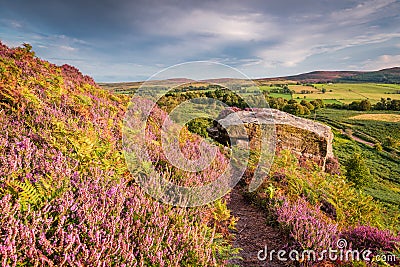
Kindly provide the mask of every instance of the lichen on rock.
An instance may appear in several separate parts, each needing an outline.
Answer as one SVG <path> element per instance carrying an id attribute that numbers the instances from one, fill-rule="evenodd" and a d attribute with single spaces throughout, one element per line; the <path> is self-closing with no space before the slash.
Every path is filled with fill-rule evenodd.
<path id="1" fill-rule="evenodd" d="M 210 137 L 222 144 L 228 145 L 232 142 L 239 143 L 246 140 L 250 141 L 250 148 L 258 148 L 260 136 L 260 125 L 269 125 L 269 129 L 273 128 L 275 132 L 274 139 L 277 154 L 282 150 L 289 150 L 299 158 L 312 160 L 324 169 L 326 160 L 333 157 L 332 145 L 333 135 L 330 127 L 314 121 L 292 115 L 285 112 L 274 109 L 261 109 L 253 111 L 222 112 L 214 123 L 213 127 L 208 128 L 207 131 Z M 226 127 L 243 124 L 247 131 L 247 134 L 232 133 L 228 134 Z"/>

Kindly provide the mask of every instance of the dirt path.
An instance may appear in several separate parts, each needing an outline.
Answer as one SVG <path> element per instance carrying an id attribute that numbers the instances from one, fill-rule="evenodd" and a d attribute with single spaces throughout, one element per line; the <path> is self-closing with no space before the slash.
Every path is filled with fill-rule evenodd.
<path id="1" fill-rule="evenodd" d="M 233 246 L 243 248 L 239 256 L 243 258 L 243 260 L 233 260 L 229 263 L 241 266 L 269 266 L 273 267 L 284 266 L 288 266 L 276 260 L 272 261 L 269 261 L 269 257 L 264 261 L 258 260 L 257 254 L 267 246 L 269 252 L 273 249 L 277 251 L 285 246 L 286 243 L 283 239 L 283 235 L 276 229 L 268 225 L 266 219 L 264 211 L 248 202 L 241 193 L 239 188 L 236 187 L 232 192 L 228 206 L 231 211 L 232 215 L 239 219 L 236 226 L 236 237 Z"/>
<path id="2" fill-rule="evenodd" d="M 356 136 L 352 135 L 350 137 L 354 140 L 358 142 L 362 143 L 371 147 L 374 147 L 374 144 L 365 140 L 362 139 Z"/>
<path id="3" fill-rule="evenodd" d="M 341 133 L 346 135 L 350 137 L 352 139 L 360 143 L 362 143 L 368 146 L 373 147 L 374 147 L 375 144 L 372 143 L 358 137 L 351 134 L 344 132 L 346 131 L 341 130 Z"/>

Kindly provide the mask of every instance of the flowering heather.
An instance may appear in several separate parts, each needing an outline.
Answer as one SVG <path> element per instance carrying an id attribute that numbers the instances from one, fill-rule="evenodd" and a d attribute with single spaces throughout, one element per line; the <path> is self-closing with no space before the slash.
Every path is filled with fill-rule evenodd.
<path id="1" fill-rule="evenodd" d="M 285 200 L 281 206 L 276 209 L 277 220 L 283 227 L 289 231 L 290 235 L 301 249 L 312 249 L 318 251 L 332 247 L 335 243 L 338 235 L 338 225 L 332 221 L 323 214 L 318 207 L 312 207 L 304 198 L 300 198 L 293 203 L 287 200 Z"/>
<path id="2" fill-rule="evenodd" d="M 388 230 L 381 230 L 375 227 L 367 226 L 359 226 L 347 230 L 342 232 L 342 237 L 352 244 L 353 248 L 359 249 L 360 251 L 364 249 L 368 249 L 375 252 L 378 251 L 392 252 L 398 247 L 400 246 L 400 236 L 396 236 Z"/>
<path id="3" fill-rule="evenodd" d="M 129 98 L 114 95 L 98 87 L 91 78 L 83 75 L 76 68 L 66 65 L 59 67 L 36 57 L 28 44 L 18 48 L 9 48 L 0 43 L 0 266 L 217 266 L 224 265 L 230 250 L 230 245 L 217 230 L 217 222 L 212 221 L 212 207 L 191 209 L 175 208 L 160 203 L 145 195 L 127 169 L 122 153 L 121 130 L 122 121 Z M 158 130 L 165 115 L 161 110 L 155 109 L 152 119 L 157 123 L 149 130 L 146 142 L 153 147 L 151 158 L 153 164 L 161 171 L 168 169 L 173 180 L 178 180 L 185 184 L 203 183 L 214 179 L 227 160 L 219 151 L 213 165 L 202 173 L 185 174 L 166 166 L 167 161 L 160 148 Z M 182 137 L 182 147 L 185 155 L 192 155 L 199 148 L 200 138 L 185 131 Z"/>
<path id="4" fill-rule="evenodd" d="M 21 212 L 18 203 L 12 204 L 11 195 L 6 195 L 0 201 L 1 208 L 0 215 L 0 227 L 2 235 L 0 243 L 0 251 L 2 266 L 13 265 L 17 263 L 43 264 L 54 266 L 149 266 L 212 265 L 218 263 L 213 256 L 213 249 L 209 245 L 215 232 L 203 225 L 196 223 L 198 218 L 194 212 L 181 209 L 167 207 L 144 196 L 140 189 L 134 185 L 128 186 L 124 183 L 114 183 L 104 186 L 102 181 L 96 180 L 82 181 L 77 177 L 71 180 L 71 190 L 36 211 Z"/>

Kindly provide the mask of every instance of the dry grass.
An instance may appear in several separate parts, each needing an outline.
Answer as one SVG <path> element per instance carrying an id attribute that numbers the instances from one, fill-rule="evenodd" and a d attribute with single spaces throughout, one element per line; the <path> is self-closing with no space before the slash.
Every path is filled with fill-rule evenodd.
<path id="1" fill-rule="evenodd" d="M 349 119 L 360 120 L 373 120 L 377 121 L 394 122 L 400 122 L 400 115 L 398 114 L 362 114 L 360 115 L 354 116 L 349 118 Z"/>
<path id="2" fill-rule="evenodd" d="M 311 86 L 303 85 L 289 85 L 289 89 L 295 91 L 296 94 L 302 93 L 300 92 L 304 90 L 306 91 L 309 91 L 315 93 L 319 93 L 319 90 L 318 90 Z"/>

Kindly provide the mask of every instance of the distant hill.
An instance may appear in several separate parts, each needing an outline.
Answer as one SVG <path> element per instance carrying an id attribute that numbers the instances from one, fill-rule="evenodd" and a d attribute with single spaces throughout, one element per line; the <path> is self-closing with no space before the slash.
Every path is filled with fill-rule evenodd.
<path id="1" fill-rule="evenodd" d="M 280 77 L 272 78 L 268 78 L 256 79 L 262 81 L 277 81 L 288 80 L 298 82 L 308 83 L 329 82 L 358 82 L 393 83 L 400 83 L 400 67 L 396 67 L 392 68 L 384 69 L 377 71 L 316 71 L 295 75 Z"/>
<path id="2" fill-rule="evenodd" d="M 280 77 L 281 79 L 298 81 L 305 82 L 325 82 L 334 81 L 341 78 L 355 76 L 361 74 L 361 72 L 353 71 L 314 71 L 312 72 L 296 75 L 284 77 Z"/>
<path id="3" fill-rule="evenodd" d="M 393 67 L 395 68 L 390 68 L 377 71 L 367 72 L 362 72 L 355 75 L 344 77 L 337 78 L 336 81 L 341 82 L 365 82 L 386 83 L 400 83 L 400 67 Z"/>
<path id="4" fill-rule="evenodd" d="M 342 82 L 373 83 L 400 83 L 400 67 L 395 67 L 393 68 L 384 69 L 376 71 L 316 71 L 294 75 L 287 76 L 263 78 L 253 79 L 258 85 L 262 85 L 274 83 L 294 83 L 298 82 L 303 83 L 320 83 L 333 82 L 338 83 Z M 196 81 L 185 78 L 177 78 L 161 81 L 154 81 L 150 82 L 153 84 L 165 85 L 177 83 L 185 83 L 194 85 L 200 83 L 216 83 L 221 84 L 238 81 L 244 82 L 243 80 L 230 78 L 207 79 Z M 102 88 L 116 92 L 133 90 L 139 88 L 143 82 L 123 82 L 121 83 L 98 83 Z"/>

